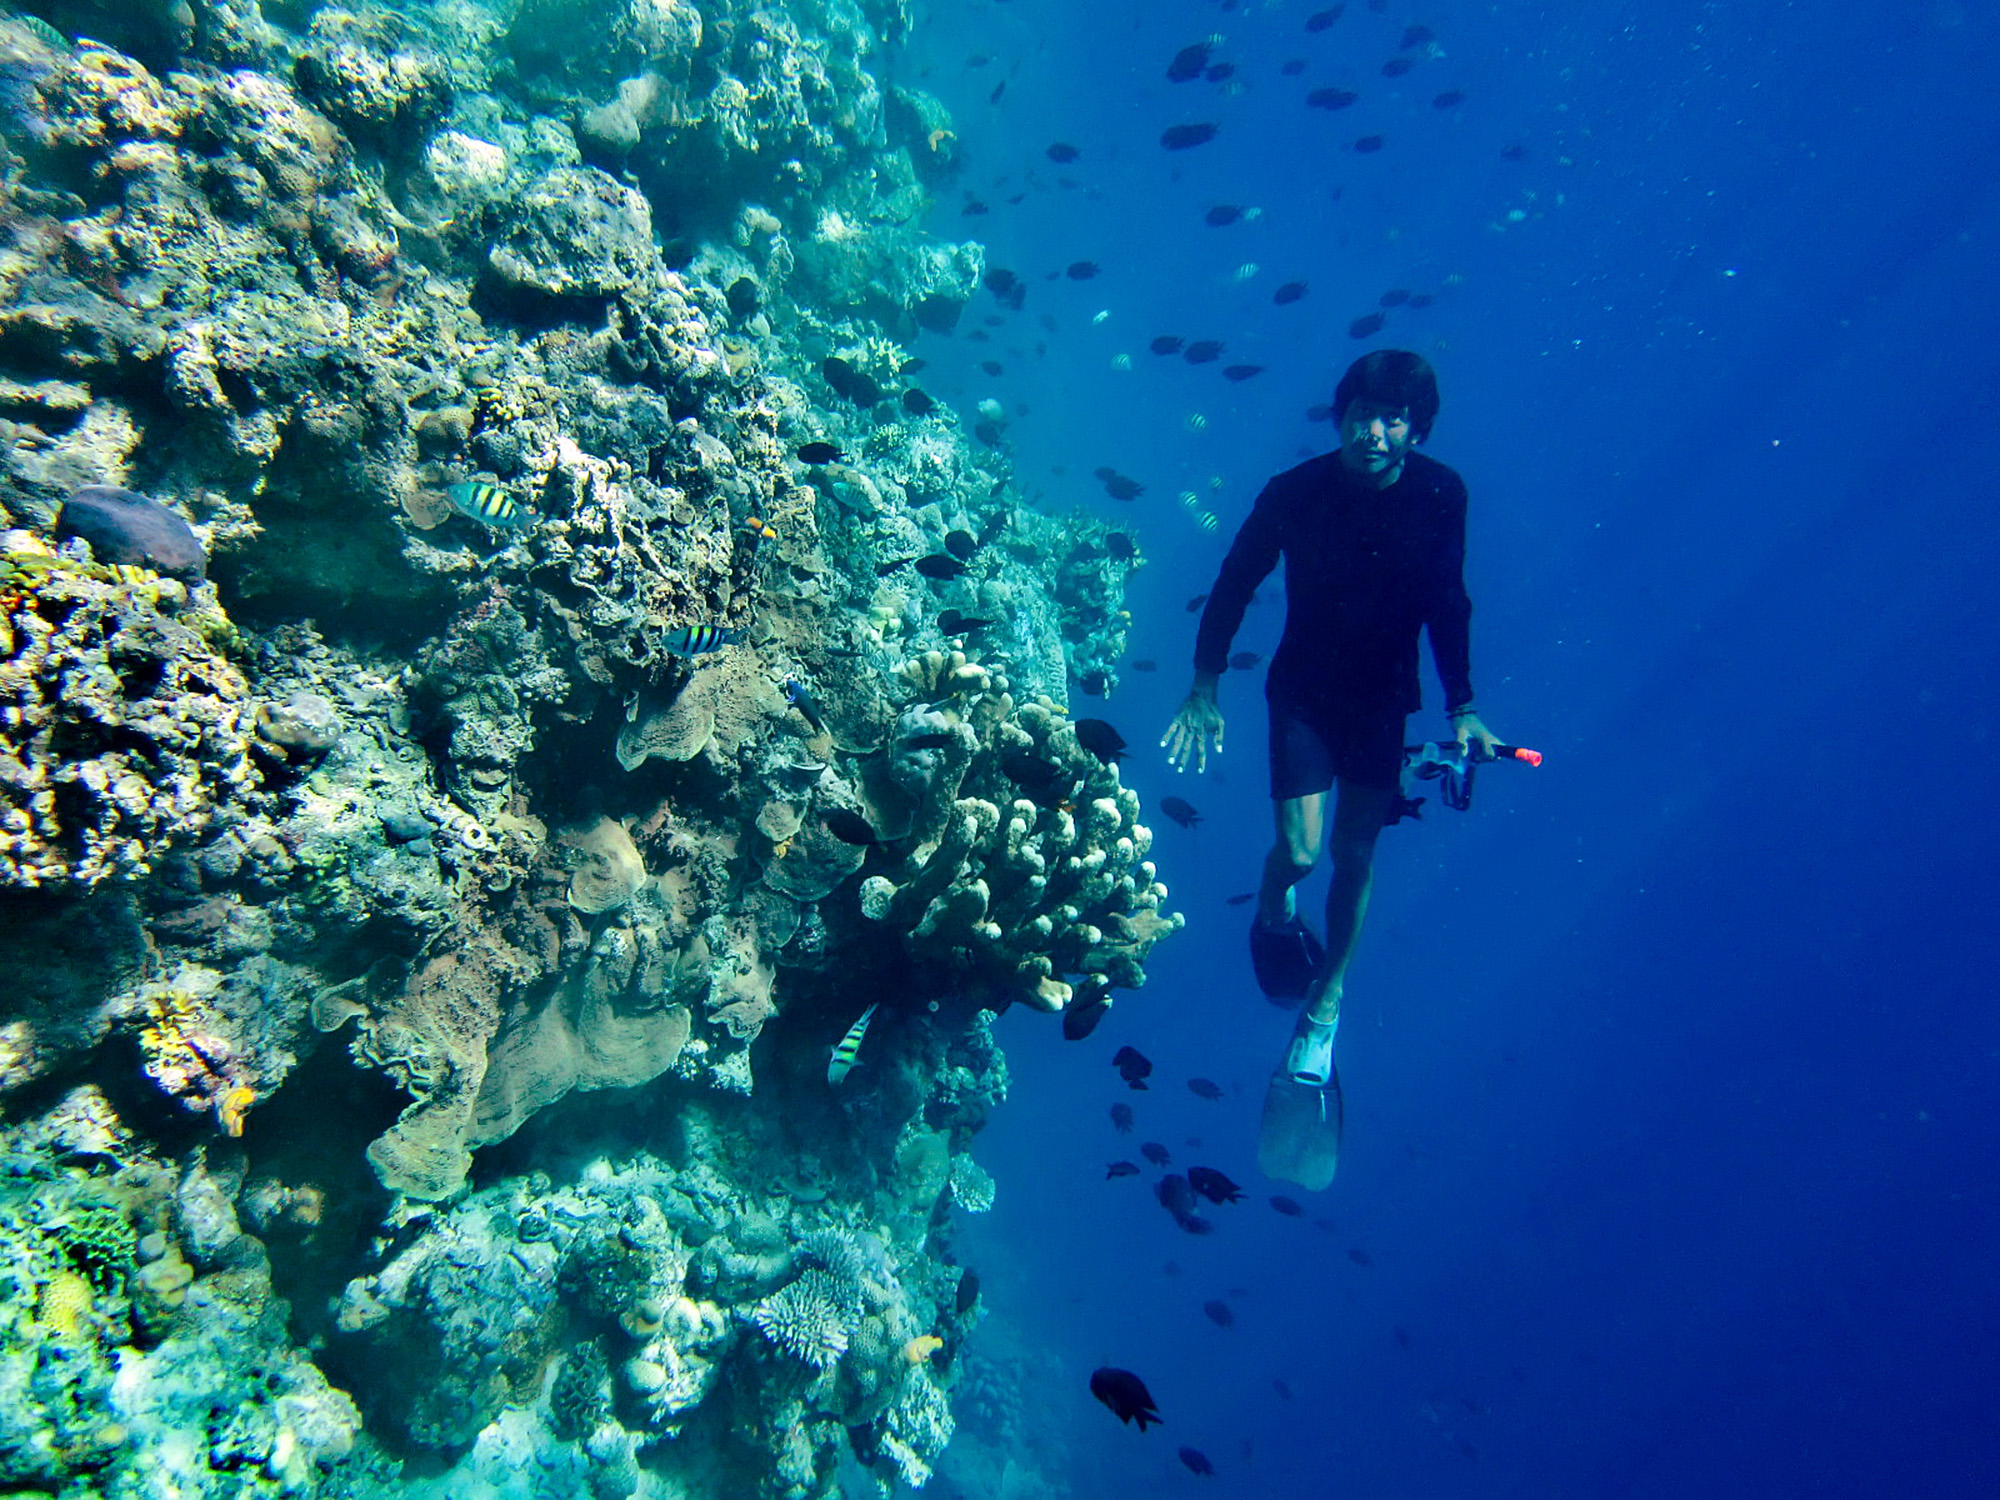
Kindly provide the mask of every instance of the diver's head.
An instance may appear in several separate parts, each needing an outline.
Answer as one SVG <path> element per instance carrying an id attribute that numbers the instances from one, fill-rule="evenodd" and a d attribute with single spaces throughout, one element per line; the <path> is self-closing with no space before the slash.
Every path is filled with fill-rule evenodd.
<path id="1" fill-rule="evenodd" d="M 1427 440 L 1441 404 L 1434 370 L 1420 354 L 1401 350 L 1376 350 L 1357 359 L 1343 375 L 1334 393 L 1333 410 L 1336 421 L 1344 424 L 1349 408 L 1358 401 L 1379 410 L 1402 411 L 1408 419 L 1411 442 L 1421 444 Z"/>

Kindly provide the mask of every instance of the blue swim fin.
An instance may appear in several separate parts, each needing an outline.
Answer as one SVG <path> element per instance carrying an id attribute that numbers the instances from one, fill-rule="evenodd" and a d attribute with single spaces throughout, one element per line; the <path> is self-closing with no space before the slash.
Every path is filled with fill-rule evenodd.
<path id="1" fill-rule="evenodd" d="M 1328 1187 L 1336 1175 L 1344 1125 L 1344 1106 L 1337 1068 L 1324 1089 L 1299 1082 L 1281 1069 L 1269 1081 L 1261 1125 L 1258 1158 L 1260 1170 L 1267 1176 L 1319 1192 Z"/>

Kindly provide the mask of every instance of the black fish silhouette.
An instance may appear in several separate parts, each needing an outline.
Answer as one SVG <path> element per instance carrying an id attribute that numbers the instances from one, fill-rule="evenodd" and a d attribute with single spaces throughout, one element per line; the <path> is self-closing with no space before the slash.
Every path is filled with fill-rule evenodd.
<path id="1" fill-rule="evenodd" d="M 1117 1416 L 1122 1423 L 1136 1423 L 1142 1433 L 1149 1423 L 1158 1424 L 1162 1422 L 1155 1402 L 1141 1379 L 1131 1371 L 1110 1367 L 1102 1367 L 1093 1372 L 1089 1380 L 1089 1387 L 1092 1394 Z"/>
<path id="2" fill-rule="evenodd" d="M 1159 143 L 1167 150 L 1186 150 L 1208 142 L 1216 136 L 1218 128 L 1214 123 L 1198 122 L 1172 126 L 1162 133 Z"/>

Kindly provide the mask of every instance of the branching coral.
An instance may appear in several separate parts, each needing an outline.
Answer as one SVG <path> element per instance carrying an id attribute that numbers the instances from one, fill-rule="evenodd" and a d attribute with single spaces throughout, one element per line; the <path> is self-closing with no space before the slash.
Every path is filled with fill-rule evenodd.
<path id="1" fill-rule="evenodd" d="M 851 1285 L 827 1270 L 812 1268 L 756 1306 L 751 1319 L 776 1347 L 819 1370 L 835 1364 L 846 1351 L 858 1317 L 857 1299 Z"/>

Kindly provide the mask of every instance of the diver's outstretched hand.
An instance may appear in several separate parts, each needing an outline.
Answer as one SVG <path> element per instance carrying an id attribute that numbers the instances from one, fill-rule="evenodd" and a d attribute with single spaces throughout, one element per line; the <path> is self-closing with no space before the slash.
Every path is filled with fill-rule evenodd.
<path id="1" fill-rule="evenodd" d="M 1163 736 L 1161 746 L 1166 750 L 1169 764 L 1177 771 L 1185 771 L 1191 766 L 1198 774 L 1205 771 L 1211 737 L 1217 754 L 1222 753 L 1224 718 L 1217 703 L 1215 680 L 1198 676 L 1196 682 Z"/>

